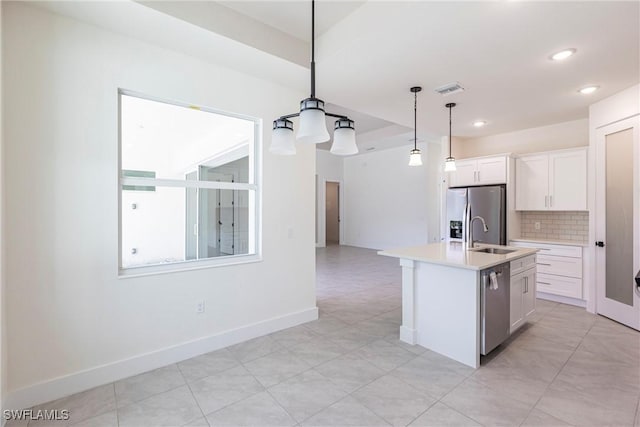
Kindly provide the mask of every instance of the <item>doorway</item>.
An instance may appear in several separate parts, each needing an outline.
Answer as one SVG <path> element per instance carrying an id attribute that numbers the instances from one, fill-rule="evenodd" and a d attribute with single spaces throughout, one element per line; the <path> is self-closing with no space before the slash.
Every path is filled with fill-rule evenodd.
<path id="1" fill-rule="evenodd" d="M 340 184 L 337 182 L 326 182 L 325 195 L 325 235 L 326 245 L 336 245 L 340 243 Z"/>
<path id="2" fill-rule="evenodd" d="M 616 321 L 640 331 L 640 288 L 634 281 L 640 267 L 640 198 L 638 194 L 640 187 L 640 143 L 639 139 L 640 125 L 640 118 L 634 117 L 598 129 L 596 137 L 597 162 L 596 169 L 596 276 L 597 312 Z"/>

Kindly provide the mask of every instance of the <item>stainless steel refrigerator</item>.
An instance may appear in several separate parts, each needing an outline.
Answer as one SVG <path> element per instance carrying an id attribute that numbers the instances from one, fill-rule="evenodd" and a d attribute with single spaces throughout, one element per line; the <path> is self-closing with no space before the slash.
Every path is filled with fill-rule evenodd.
<path id="1" fill-rule="evenodd" d="M 451 188 L 447 190 L 446 206 L 447 210 L 447 220 L 446 224 L 447 240 L 454 241 L 464 241 L 471 219 L 476 216 L 481 216 L 485 221 L 488 229 L 485 233 L 482 222 L 478 220 L 473 222 L 473 239 L 477 242 L 502 245 L 506 245 L 506 194 L 505 185 Z"/>

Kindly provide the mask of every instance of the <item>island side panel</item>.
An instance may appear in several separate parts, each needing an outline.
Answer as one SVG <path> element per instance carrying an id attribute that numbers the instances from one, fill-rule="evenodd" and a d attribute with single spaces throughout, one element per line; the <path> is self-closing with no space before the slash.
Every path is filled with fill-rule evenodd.
<path id="1" fill-rule="evenodd" d="M 415 321 L 417 332 L 417 343 L 422 346 L 477 369 L 480 365 L 480 294 L 479 271 L 424 263 L 416 262 L 413 276 L 415 293 L 414 297 Z"/>
<path id="2" fill-rule="evenodd" d="M 414 270 L 416 262 L 408 259 L 400 259 L 400 264 L 402 268 L 402 324 L 400 327 L 400 340 L 409 344 L 414 345 L 417 343 L 417 333 L 415 321 L 415 291 Z"/>

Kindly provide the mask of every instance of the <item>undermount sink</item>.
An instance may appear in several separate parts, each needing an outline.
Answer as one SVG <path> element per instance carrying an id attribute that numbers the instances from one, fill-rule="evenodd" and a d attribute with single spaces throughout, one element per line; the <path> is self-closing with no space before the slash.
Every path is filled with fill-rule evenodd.
<path id="1" fill-rule="evenodd" d="M 488 247 L 484 247 L 486 248 L 477 248 L 469 249 L 470 251 L 494 254 L 502 255 L 511 253 L 517 251 L 514 249 L 507 249 Z"/>

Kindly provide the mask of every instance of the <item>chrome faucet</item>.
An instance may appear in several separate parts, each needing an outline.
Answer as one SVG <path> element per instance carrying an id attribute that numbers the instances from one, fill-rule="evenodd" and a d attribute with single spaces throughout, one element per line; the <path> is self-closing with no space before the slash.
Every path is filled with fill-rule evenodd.
<path id="1" fill-rule="evenodd" d="M 473 239 L 473 226 L 474 220 L 478 219 L 482 222 L 484 231 L 485 233 L 489 231 L 489 230 L 488 226 L 487 226 L 484 218 L 480 216 L 475 216 L 469 221 L 468 234 L 468 241 L 470 245 L 470 248 L 474 248 L 475 244 L 474 240 Z"/>

